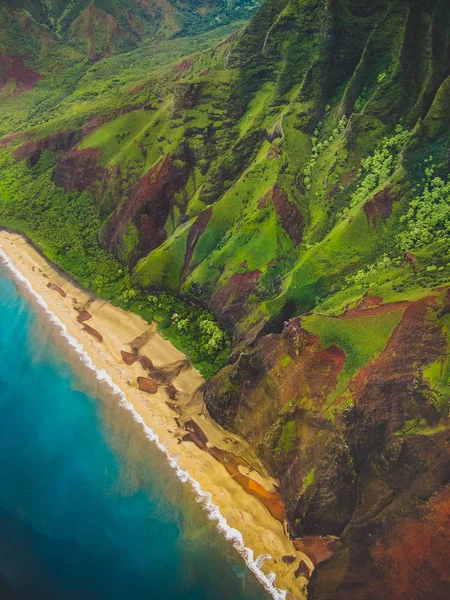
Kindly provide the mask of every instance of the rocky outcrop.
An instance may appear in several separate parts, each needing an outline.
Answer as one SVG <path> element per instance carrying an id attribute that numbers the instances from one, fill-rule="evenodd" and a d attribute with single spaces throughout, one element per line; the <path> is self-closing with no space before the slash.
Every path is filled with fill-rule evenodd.
<path id="1" fill-rule="evenodd" d="M 123 242 L 123 236 L 126 228 L 131 224 L 137 229 L 139 241 L 138 247 L 129 260 L 132 264 L 158 246 L 166 239 L 167 235 L 164 227 L 173 205 L 173 196 L 179 190 L 186 178 L 186 172 L 184 168 L 175 166 L 169 153 L 143 176 L 128 192 L 128 196 L 109 218 L 101 232 L 101 241 L 106 249 L 120 255 Z"/>
<path id="2" fill-rule="evenodd" d="M 188 274 L 189 266 L 191 261 L 197 244 L 200 238 L 207 226 L 212 214 L 212 207 L 209 207 L 200 213 L 200 214 L 193 224 L 189 231 L 186 250 L 185 259 L 181 275 L 181 283 L 185 280 Z"/>
<path id="3" fill-rule="evenodd" d="M 385 188 L 376 194 L 364 204 L 363 208 L 367 218 L 368 222 L 372 224 L 376 229 L 377 225 L 377 221 L 381 219 L 383 223 L 391 215 L 393 203 L 393 199 L 389 188 Z"/>
<path id="4" fill-rule="evenodd" d="M 0 91 L 2 91 L 8 83 L 13 80 L 15 83 L 14 88 L 10 93 L 17 94 L 31 90 L 37 83 L 46 77 L 34 71 L 26 65 L 22 58 L 7 56 L 0 56 Z"/>
<path id="5" fill-rule="evenodd" d="M 64 154 L 56 165 L 53 172 L 53 180 L 56 185 L 72 192 L 87 190 L 94 191 L 96 182 L 100 180 L 103 174 L 103 169 L 100 164 L 101 149 L 94 149 L 89 148 L 81 150 L 72 150 Z"/>
<path id="6" fill-rule="evenodd" d="M 192 109 L 199 103 L 199 99 L 203 90 L 207 84 L 205 81 L 199 80 L 201 81 L 185 82 L 180 82 L 175 89 L 174 100 L 174 111 L 176 112 L 185 109 Z"/>
<path id="7" fill-rule="evenodd" d="M 295 245 L 299 245 L 302 240 L 303 231 L 305 226 L 305 221 L 299 208 L 294 204 L 293 200 L 289 200 L 286 194 L 280 189 L 278 185 L 275 185 L 273 191 L 273 201 L 277 215 L 278 215 L 282 223 L 283 227 Z"/>
<path id="8" fill-rule="evenodd" d="M 246 312 L 249 295 L 255 290 L 261 274 L 260 270 L 255 270 L 242 273 L 236 273 L 232 275 L 226 285 L 219 290 L 212 298 L 210 302 L 211 307 L 216 313 L 227 328 L 232 329 L 243 316 Z"/>
<path id="9" fill-rule="evenodd" d="M 425 574 L 409 575 L 408 554 L 402 557 L 401 550 L 417 544 L 414 556 L 415 565 L 428 571 L 428 561 L 420 553 L 420 540 L 430 539 L 434 501 L 441 507 L 443 524 L 446 518 L 443 508 L 449 500 L 430 500 L 436 492 L 448 499 L 447 485 L 450 481 L 450 460 L 448 420 L 449 405 L 423 376 L 424 369 L 447 353 L 447 340 L 441 319 L 449 310 L 447 289 L 416 301 L 395 305 L 380 305 L 380 298 L 368 297 L 357 307 L 339 317 L 344 322 L 348 318 L 364 320 L 369 315 L 398 310 L 403 314 L 383 351 L 355 373 L 344 387 L 338 386 L 348 356 L 338 346 L 322 347 L 319 338 L 303 330 L 301 317 L 287 323 L 282 334 L 262 337 L 253 350 L 241 355 L 235 364 L 228 366 L 205 386 L 205 401 L 211 415 L 224 426 L 247 437 L 279 478 L 289 529 L 293 536 L 341 536 L 326 560 L 320 564 L 311 584 L 311 595 L 317 600 L 366 600 L 420 598 L 413 591 L 416 583 L 427 589 Z M 438 578 L 436 598 L 443 599 L 447 584 L 448 552 L 436 559 Z M 425 538 L 403 538 L 403 532 L 412 531 L 417 524 Z M 396 580 L 396 572 L 404 573 L 402 582 Z M 442 544 L 448 534 L 443 532 Z"/>
<path id="10" fill-rule="evenodd" d="M 80 130 L 67 131 L 59 132 L 50 136 L 24 143 L 12 153 L 17 161 L 27 159 L 30 168 L 34 166 L 39 160 L 43 151 L 47 150 L 54 153 L 68 151 L 80 141 L 82 134 Z"/>

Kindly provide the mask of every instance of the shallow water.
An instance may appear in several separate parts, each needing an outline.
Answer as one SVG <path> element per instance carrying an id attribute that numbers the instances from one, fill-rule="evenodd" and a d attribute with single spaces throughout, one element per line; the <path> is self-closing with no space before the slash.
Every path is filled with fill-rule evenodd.
<path id="1" fill-rule="evenodd" d="M 131 414 L 119 406 L 117 400 L 79 365 L 68 361 L 69 354 L 62 340 L 26 299 L 19 294 L 15 284 L 4 271 L 0 272 L 0 599 L 69 600 L 163 599 L 212 600 L 222 599 L 263 600 L 268 597 L 229 542 L 224 539 L 198 503 L 191 488 L 180 482 L 162 454 L 146 438 Z"/>

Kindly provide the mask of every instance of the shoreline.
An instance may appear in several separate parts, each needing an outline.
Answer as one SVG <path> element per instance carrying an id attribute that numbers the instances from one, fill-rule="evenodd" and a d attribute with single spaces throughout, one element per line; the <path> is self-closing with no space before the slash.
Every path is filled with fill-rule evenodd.
<path id="1" fill-rule="evenodd" d="M 76 352 L 82 363 L 108 386 L 123 408 L 131 412 L 135 421 L 141 425 L 145 435 L 163 453 L 181 481 L 190 485 L 211 520 L 241 555 L 249 568 L 274 600 L 305 599 L 307 581 L 303 566 L 310 572 L 314 569 L 312 561 L 287 538 L 283 523 L 284 511 L 275 481 L 267 472 L 248 444 L 221 428 L 209 418 L 198 390 L 204 380 L 180 352 L 138 316 L 113 306 L 107 302 L 95 299 L 53 265 L 21 235 L 0 230 L 0 259 L 18 281 L 26 288 L 54 326 Z"/>

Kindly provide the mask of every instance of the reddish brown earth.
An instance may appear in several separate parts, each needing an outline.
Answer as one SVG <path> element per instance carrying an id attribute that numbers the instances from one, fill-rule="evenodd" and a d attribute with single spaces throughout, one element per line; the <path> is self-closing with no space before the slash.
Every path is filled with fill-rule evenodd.
<path id="1" fill-rule="evenodd" d="M 278 215 L 285 230 L 295 245 L 299 245 L 302 240 L 303 232 L 305 224 L 304 218 L 299 208 L 294 203 L 289 201 L 287 196 L 276 183 L 273 189 L 273 193 L 272 197 L 277 215 Z"/>
<path id="2" fill-rule="evenodd" d="M 103 342 L 103 336 L 96 330 L 90 326 L 86 324 L 83 325 L 83 330 L 93 337 L 99 342 Z"/>
<path id="3" fill-rule="evenodd" d="M 11 144 L 20 139 L 26 139 L 32 137 L 32 136 L 33 135 L 28 132 L 19 132 L 3 137 L 0 140 L 0 148 L 6 148 L 10 146 Z"/>
<path id="4" fill-rule="evenodd" d="M 79 323 L 83 323 L 91 319 L 93 317 L 92 316 L 88 311 L 84 310 L 79 310 L 78 313 L 77 322 Z"/>
<path id="5" fill-rule="evenodd" d="M 271 196 L 273 193 L 273 188 L 272 188 L 259 200 L 258 204 L 258 208 L 261 209 L 263 209 L 267 207 L 269 203 Z"/>
<path id="6" fill-rule="evenodd" d="M 247 308 L 248 300 L 249 295 L 254 291 L 261 275 L 261 270 L 256 270 L 243 273 L 237 273 L 231 276 L 226 285 L 213 296 L 210 302 L 211 308 L 217 313 L 224 324 L 228 327 L 233 327 L 243 316 Z"/>
<path id="7" fill-rule="evenodd" d="M 239 467 L 251 468 L 248 462 L 244 459 L 231 453 L 216 447 L 209 447 L 207 437 L 201 428 L 195 421 L 191 419 L 185 425 L 187 432 L 183 437 L 183 441 L 189 441 L 193 443 L 201 449 L 206 451 L 222 464 L 235 481 L 237 481 L 246 492 L 260 501 L 267 510 L 271 516 L 282 523 L 284 522 L 284 506 L 279 492 L 269 492 L 260 484 L 254 480 L 240 472 Z"/>
<path id="8" fill-rule="evenodd" d="M 150 372 L 151 372 L 154 367 L 153 362 L 147 357 L 142 355 L 140 356 L 139 357 L 139 361 L 142 367 Z"/>
<path id="9" fill-rule="evenodd" d="M 420 596 L 432 600 L 448 599 L 450 592 L 450 487 L 446 487 L 443 491 L 432 498 L 428 505 L 416 512 L 413 516 L 403 519 L 391 528 L 386 528 L 385 536 L 374 544 L 371 550 L 373 562 L 382 578 L 382 586 L 378 585 L 376 576 L 369 586 L 368 598 L 406 600 L 416 597 L 419 590 Z"/>
<path id="10" fill-rule="evenodd" d="M 311 560 L 315 566 L 327 560 L 333 555 L 337 540 L 333 537 L 329 536 L 306 536 L 302 538 L 298 538 L 294 540 L 294 545 L 297 550 L 307 555 Z"/>
<path id="11" fill-rule="evenodd" d="M 125 364 L 130 365 L 134 364 L 138 359 L 138 355 L 136 354 L 130 353 L 122 350 L 121 353 L 122 359 Z"/>
<path id="12" fill-rule="evenodd" d="M 217 48 L 224 47 L 222 46 L 228 45 L 239 35 L 240 31 L 239 29 L 238 29 L 225 39 L 220 42 L 217 44 Z"/>
<path id="13" fill-rule="evenodd" d="M 175 73 L 179 74 L 184 72 L 188 70 L 194 63 L 194 59 L 190 58 L 186 58 L 175 65 L 174 65 L 173 69 Z"/>
<path id="14" fill-rule="evenodd" d="M 410 264 L 412 268 L 415 273 L 419 270 L 416 260 L 413 254 L 409 252 L 406 252 L 404 256 L 405 261 Z"/>
<path id="15" fill-rule="evenodd" d="M 378 306 L 382 303 L 383 299 L 381 296 L 374 296 L 369 293 L 364 296 L 364 297 L 362 301 L 360 302 L 358 306 L 360 310 L 363 309 L 371 307 Z"/>
<path id="16" fill-rule="evenodd" d="M 77 130 L 72 131 L 65 131 L 57 133 L 47 137 L 27 142 L 15 150 L 13 154 L 14 158 L 19 161 L 25 159 L 30 159 L 35 156 L 35 164 L 39 159 L 42 151 L 47 150 L 52 152 L 69 151 L 74 145 L 78 143 L 81 138 L 81 131 Z"/>
<path id="17" fill-rule="evenodd" d="M 169 385 L 165 387 L 165 391 L 169 398 L 170 399 L 174 401 L 175 400 L 177 400 L 177 396 L 178 392 L 177 388 L 172 384 Z"/>
<path id="18" fill-rule="evenodd" d="M 122 236 L 127 226 L 131 223 L 135 225 L 138 231 L 139 238 L 138 251 L 129 259 L 132 264 L 158 246 L 166 239 L 167 233 L 164 227 L 172 207 L 172 198 L 184 180 L 184 173 L 173 165 L 170 153 L 163 158 L 142 177 L 138 183 L 131 188 L 128 193 L 128 201 L 121 204 L 108 221 L 106 226 L 101 235 L 102 242 L 107 250 L 120 253 L 122 246 Z"/>
<path id="19" fill-rule="evenodd" d="M 219 448 L 214 447 L 209 449 L 209 453 L 213 455 L 226 469 L 228 473 L 232 476 L 234 480 L 238 482 L 245 491 L 260 501 L 271 515 L 275 519 L 283 523 L 285 517 L 283 501 L 279 492 L 269 492 L 260 484 L 254 480 L 240 472 L 239 465 L 248 468 L 249 464 L 242 458 Z"/>
<path id="20" fill-rule="evenodd" d="M 185 424 L 185 428 L 187 432 L 183 437 L 183 441 L 189 441 L 195 444 L 199 448 L 203 450 L 208 450 L 208 439 L 206 435 L 198 424 L 192 419 L 189 419 Z"/>
<path id="21" fill-rule="evenodd" d="M 156 382 L 151 379 L 143 377 L 138 377 L 137 380 L 138 385 L 140 390 L 150 394 L 155 394 L 158 390 L 158 386 Z"/>
<path id="22" fill-rule="evenodd" d="M 376 194 L 368 201 L 363 206 L 368 222 L 372 224 L 376 229 L 377 225 L 377 222 L 380 218 L 383 222 L 391 215 L 393 203 L 393 199 L 389 188 L 385 188 Z"/>
<path id="23" fill-rule="evenodd" d="M 414 301 L 382 304 L 382 298 L 367 296 L 355 307 L 335 319 L 361 318 L 398 310 L 400 320 L 383 350 L 360 369 L 337 395 L 336 388 L 346 359 L 344 351 L 339 347 L 322 348 L 318 338 L 302 329 L 301 318 L 289 320 L 281 334 L 266 335 L 206 384 L 204 390 L 205 403 L 211 415 L 225 427 L 244 436 L 261 454 L 279 479 L 289 531 L 317 566 L 309 588 L 309 596 L 314 600 L 443 600 L 450 597 L 448 552 L 440 550 L 450 534 L 448 496 L 435 510 L 433 496 L 443 494 L 450 484 L 450 435 L 448 423 L 448 400 L 423 377 L 423 369 L 448 355 L 448 339 L 443 327 L 443 317 L 450 312 L 449 287 L 443 287 L 427 297 Z M 288 424 L 292 441 L 288 447 L 279 443 Z M 432 548 L 432 524 L 436 515 L 436 554 Z M 339 536 L 339 541 L 324 544 L 325 536 Z"/>
<path id="24" fill-rule="evenodd" d="M 407 301 L 401 301 L 383 304 L 368 304 L 364 299 L 359 305 L 352 309 L 348 309 L 340 318 L 345 319 L 363 318 L 369 316 L 377 315 L 399 310 L 405 310 L 411 303 Z"/>
<path id="25" fill-rule="evenodd" d="M 57 292 L 63 297 L 67 297 L 67 293 L 60 287 L 57 285 L 53 283 L 48 283 L 46 287 Z"/>
<path id="26" fill-rule="evenodd" d="M 427 406 L 420 389 L 421 384 L 417 373 L 446 353 L 447 340 L 438 322 L 434 324 L 430 319 L 430 313 L 438 311 L 438 301 L 436 297 L 430 296 L 409 304 L 404 313 L 401 321 L 394 331 L 384 351 L 360 370 L 351 381 L 348 388 L 354 401 L 353 415 L 349 425 L 349 435 L 354 447 L 354 458 L 362 463 L 372 451 L 389 436 L 400 430 L 405 422 L 413 418 L 417 408 L 410 403 L 412 399 L 422 405 L 423 416 L 432 422 L 437 420 L 438 416 L 436 410 L 432 405 Z M 390 399 L 386 403 L 386 395 Z"/>
<path id="27" fill-rule="evenodd" d="M 41 80 L 45 79 L 45 76 L 38 73 L 29 68 L 21 58 L 15 58 L 8 56 L 0 56 L 0 92 L 10 80 L 14 79 L 16 82 L 16 88 L 14 92 L 17 94 L 22 92 L 29 91 Z"/>
<path id="28" fill-rule="evenodd" d="M 94 191 L 94 185 L 102 177 L 104 170 L 100 165 L 100 159 L 102 152 L 100 148 L 95 149 L 91 148 L 80 150 L 71 150 L 62 156 L 56 165 L 53 172 L 53 180 L 56 185 L 72 192 L 87 190 Z"/>
<path id="29" fill-rule="evenodd" d="M 450 504 L 448 447 L 450 439 L 448 430 L 433 436 L 414 436 L 397 441 L 397 456 L 385 451 L 376 464 L 379 475 L 363 481 L 362 492 L 365 496 L 356 511 L 354 519 L 336 546 L 334 556 L 326 563 L 321 564 L 310 588 L 312 598 L 322 600 L 447 600 L 450 587 Z M 383 482 L 380 477 L 383 471 L 385 476 Z M 390 476 L 386 481 L 386 469 Z"/>
<path id="30" fill-rule="evenodd" d="M 185 259 L 181 276 L 181 283 L 185 280 L 188 275 L 190 262 L 191 262 L 197 243 L 207 226 L 212 214 L 212 207 L 209 207 L 201 213 L 193 224 L 189 231 Z"/>

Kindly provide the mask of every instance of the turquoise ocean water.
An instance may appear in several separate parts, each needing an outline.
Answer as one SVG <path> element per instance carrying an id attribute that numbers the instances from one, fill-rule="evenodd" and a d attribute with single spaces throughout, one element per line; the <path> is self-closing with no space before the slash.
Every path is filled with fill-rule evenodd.
<path id="1" fill-rule="evenodd" d="M 145 437 L 142 427 L 105 387 L 71 354 L 67 344 L 30 300 L 25 290 L 19 290 L 7 271 L 0 269 L 0 600 L 173 600 L 263 600 L 269 597 L 239 555 L 224 538 L 198 502 L 190 486 L 180 481 L 162 453 Z"/>

